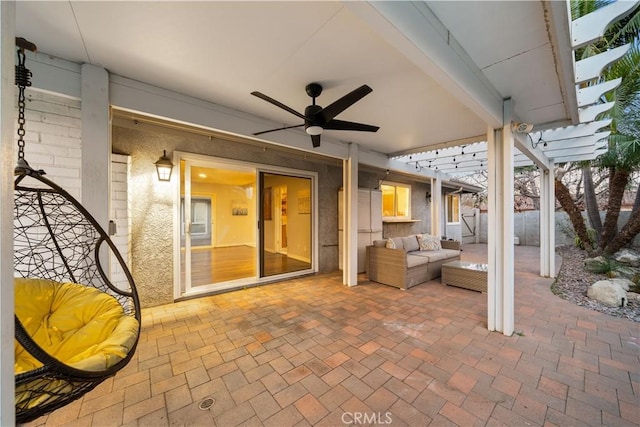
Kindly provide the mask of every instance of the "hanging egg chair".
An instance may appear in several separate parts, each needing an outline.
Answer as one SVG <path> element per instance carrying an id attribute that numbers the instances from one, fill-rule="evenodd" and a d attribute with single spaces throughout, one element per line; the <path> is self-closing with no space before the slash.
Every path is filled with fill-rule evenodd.
<path id="1" fill-rule="evenodd" d="M 24 159 L 24 88 L 29 85 L 30 72 L 24 66 L 24 49 L 35 50 L 35 46 L 18 37 L 18 64 L 16 68 L 16 83 L 19 87 L 18 110 L 18 163 L 14 185 L 14 278 L 15 300 L 15 406 L 17 423 L 28 422 L 76 400 L 124 367 L 134 355 L 140 332 L 140 305 L 134 282 L 124 260 L 107 234 L 83 206 L 65 190 L 43 176 L 44 171 L 32 169 Z M 110 280 L 109 271 L 119 271 L 122 279 L 115 283 Z"/>

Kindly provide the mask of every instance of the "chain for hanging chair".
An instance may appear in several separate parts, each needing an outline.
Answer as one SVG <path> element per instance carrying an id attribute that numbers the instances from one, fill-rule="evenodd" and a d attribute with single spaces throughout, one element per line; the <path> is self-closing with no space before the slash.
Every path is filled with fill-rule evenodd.
<path id="1" fill-rule="evenodd" d="M 18 128 L 17 132 L 18 138 L 17 142 L 18 148 L 18 153 L 17 172 L 21 168 L 30 168 L 24 157 L 25 142 L 24 137 L 26 133 L 25 128 L 26 119 L 25 114 L 26 101 L 25 92 L 26 87 L 30 87 L 32 74 L 25 66 L 26 56 L 25 50 L 29 50 L 34 52 L 37 50 L 36 45 L 18 36 L 16 40 L 18 62 L 15 67 L 15 83 L 18 87 Z M 43 173 L 43 171 L 38 171 Z"/>

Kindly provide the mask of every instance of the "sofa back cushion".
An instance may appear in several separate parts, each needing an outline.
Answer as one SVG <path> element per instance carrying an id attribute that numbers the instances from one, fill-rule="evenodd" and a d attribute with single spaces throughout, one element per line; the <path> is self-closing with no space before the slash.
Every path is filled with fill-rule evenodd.
<path id="1" fill-rule="evenodd" d="M 405 249 L 403 243 L 402 237 L 393 237 L 395 238 L 391 238 L 387 239 L 386 246 L 387 248 L 396 249 Z"/>
<path id="2" fill-rule="evenodd" d="M 416 235 L 411 235 L 406 237 L 402 237 L 403 246 L 406 252 L 416 251 L 420 250 L 420 247 Z"/>
<path id="3" fill-rule="evenodd" d="M 436 236 L 431 235 L 427 234 L 417 235 L 417 240 L 419 243 L 419 249 L 422 251 L 437 251 L 442 249 L 440 242 L 440 239 Z"/>

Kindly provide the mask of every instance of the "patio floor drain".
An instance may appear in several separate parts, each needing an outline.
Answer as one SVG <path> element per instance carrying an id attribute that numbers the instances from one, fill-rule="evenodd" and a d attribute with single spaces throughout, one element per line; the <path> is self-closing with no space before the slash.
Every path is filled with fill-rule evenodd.
<path id="1" fill-rule="evenodd" d="M 207 398 L 202 401 L 201 401 L 199 405 L 199 409 L 203 410 L 207 410 L 211 408 L 215 402 L 215 399 L 211 398 Z"/>

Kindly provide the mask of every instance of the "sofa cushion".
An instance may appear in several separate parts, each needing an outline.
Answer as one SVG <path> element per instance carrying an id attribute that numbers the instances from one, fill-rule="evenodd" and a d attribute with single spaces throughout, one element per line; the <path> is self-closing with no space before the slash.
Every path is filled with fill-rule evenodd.
<path id="1" fill-rule="evenodd" d="M 406 237 L 402 237 L 403 246 L 405 250 L 405 251 L 409 252 L 412 251 L 416 251 L 420 249 L 418 241 L 416 235 L 411 235 Z"/>
<path id="2" fill-rule="evenodd" d="M 428 258 L 430 262 L 440 261 L 459 256 L 459 251 L 455 250 L 443 249 L 439 251 L 430 251 L 422 252 Z"/>
<path id="3" fill-rule="evenodd" d="M 389 248 L 389 245 L 395 245 L 394 249 L 404 249 L 402 237 L 396 237 L 388 239 L 388 241 L 392 241 L 394 243 L 389 243 L 387 244 L 387 248 Z"/>
<path id="4" fill-rule="evenodd" d="M 396 243 L 391 239 L 387 239 L 386 242 L 385 247 L 391 249 L 397 249 Z"/>
<path id="5" fill-rule="evenodd" d="M 407 257 L 407 267 L 410 268 L 420 265 L 428 264 L 429 260 L 429 259 L 421 256 L 408 254 Z"/>
<path id="6" fill-rule="evenodd" d="M 442 249 L 439 238 L 435 236 L 427 234 L 423 234 L 421 235 L 417 235 L 417 240 L 419 243 L 419 249 L 422 251 L 437 251 Z"/>

